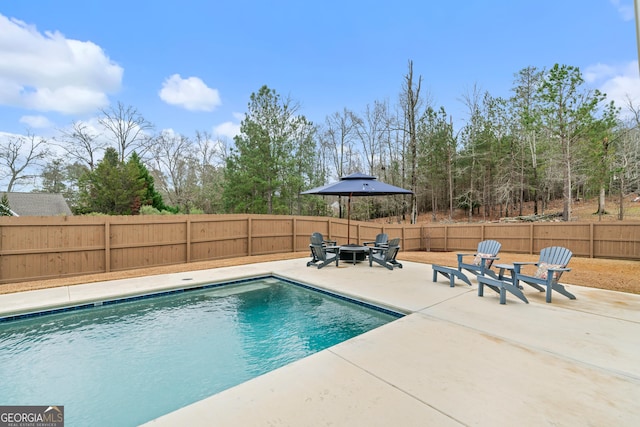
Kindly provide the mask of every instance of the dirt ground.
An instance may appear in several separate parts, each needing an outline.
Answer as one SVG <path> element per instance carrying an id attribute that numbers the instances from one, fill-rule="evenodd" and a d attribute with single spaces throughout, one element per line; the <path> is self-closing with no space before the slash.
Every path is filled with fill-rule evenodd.
<path id="1" fill-rule="evenodd" d="M 62 286 L 144 276 L 241 265 L 245 264 L 308 257 L 308 252 L 299 252 L 228 259 L 141 269 L 128 271 L 97 274 L 27 282 L 12 283 L 0 285 L 0 294 Z M 568 265 L 572 270 L 562 275 L 561 283 L 640 294 L 640 261 L 632 261 L 573 257 Z M 457 263 L 456 253 L 450 252 L 400 252 L 397 259 L 428 264 L 437 264 L 455 267 Z M 572 210 L 575 221 L 599 221 L 598 215 L 593 215 L 597 208 L 594 201 L 575 202 Z M 634 195 L 630 195 L 625 201 L 625 220 L 640 220 L 640 202 L 633 202 Z M 511 254 L 500 252 L 500 263 L 509 263 L 515 261 L 538 261 L 538 255 Z M 617 205 L 614 199 L 607 202 L 607 210 L 611 211 L 602 217 L 602 221 L 617 221 Z M 554 204 L 545 213 L 555 212 L 562 207 L 560 202 L 560 206 Z M 425 272 L 425 278 L 430 280 L 431 270 L 429 267 Z"/>
<path id="2" fill-rule="evenodd" d="M 573 201 L 571 211 L 571 222 L 606 222 L 619 221 L 620 201 L 615 198 L 607 198 L 605 205 L 605 213 L 601 215 L 597 215 L 597 200 L 594 199 Z M 625 197 L 622 204 L 623 208 L 623 221 L 640 221 L 640 202 L 633 201 L 639 196 L 633 193 Z M 544 211 L 540 205 L 538 214 L 551 215 L 556 214 L 561 215 L 563 208 L 563 204 L 562 200 L 555 200 L 548 203 Z M 474 214 L 473 221 L 497 222 L 509 222 L 513 218 L 501 218 L 498 214 L 490 218 L 485 218 L 478 214 Z M 467 214 L 462 210 L 456 210 L 453 218 L 453 222 L 468 222 Z M 524 216 L 533 215 L 534 206 L 533 202 L 524 203 L 522 214 Z M 425 223 L 433 222 L 433 215 L 429 213 L 419 215 L 418 222 Z M 435 222 L 449 222 L 448 213 L 442 212 L 437 214 Z M 511 211 L 511 217 L 515 217 L 520 215 L 519 210 L 515 212 Z M 558 217 L 555 221 L 562 221 Z"/>

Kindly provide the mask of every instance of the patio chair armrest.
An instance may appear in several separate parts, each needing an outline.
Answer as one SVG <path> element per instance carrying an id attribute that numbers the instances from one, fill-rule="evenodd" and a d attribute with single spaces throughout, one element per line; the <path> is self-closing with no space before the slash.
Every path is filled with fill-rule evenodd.
<path id="1" fill-rule="evenodd" d="M 457 258 L 458 264 L 462 263 L 463 261 L 463 257 L 467 256 L 471 256 L 476 254 L 464 253 L 457 253 Z"/>
<path id="2" fill-rule="evenodd" d="M 571 271 L 571 268 L 561 267 L 552 267 L 548 268 L 548 271 L 552 271 L 565 272 Z"/>
<path id="3" fill-rule="evenodd" d="M 383 254 L 389 251 L 392 248 L 387 244 L 383 245 L 385 246 L 379 246 L 370 248 L 370 251 L 373 252 L 378 252 Z M 400 252 L 401 248 L 400 246 L 397 246 L 398 252 Z"/>
<path id="4" fill-rule="evenodd" d="M 477 253 L 473 254 L 469 253 L 459 253 L 457 254 L 458 264 L 462 263 L 462 260 L 464 256 L 474 256 L 474 257 L 478 255 Z M 481 258 L 485 260 L 495 261 L 500 259 L 499 257 L 495 256 L 482 256 Z"/>
<path id="5" fill-rule="evenodd" d="M 514 274 L 520 274 L 521 268 L 522 266 L 527 265 L 537 265 L 537 262 L 512 262 L 514 269 L 513 267 Z"/>

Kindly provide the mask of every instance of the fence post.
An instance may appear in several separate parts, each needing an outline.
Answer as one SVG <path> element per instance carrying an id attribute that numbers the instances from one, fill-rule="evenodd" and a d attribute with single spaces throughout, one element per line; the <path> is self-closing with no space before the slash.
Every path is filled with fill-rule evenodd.
<path id="1" fill-rule="evenodd" d="M 448 227 L 449 226 L 445 225 L 444 230 L 444 251 L 447 252 L 448 250 Z"/>
<path id="2" fill-rule="evenodd" d="M 297 239 L 297 221 L 296 217 L 293 217 L 292 226 L 292 252 L 296 253 L 297 245 L 296 247 Z"/>
<path id="3" fill-rule="evenodd" d="M 533 254 L 534 242 L 534 224 L 533 221 L 530 225 L 529 240 L 529 254 Z"/>
<path id="4" fill-rule="evenodd" d="M 251 234 L 252 226 L 252 219 L 250 215 L 247 219 L 247 256 L 251 256 L 252 254 L 252 232 Z"/>
<path id="5" fill-rule="evenodd" d="M 110 271 L 110 223 L 109 218 L 105 218 L 104 239 L 105 245 L 105 273 L 111 272 Z"/>
<path id="6" fill-rule="evenodd" d="M 590 227 L 589 246 L 589 253 L 590 258 L 594 258 L 594 223 L 590 223 Z"/>
<path id="7" fill-rule="evenodd" d="M 190 264 L 191 260 L 191 221 L 189 216 L 187 216 L 186 223 L 186 258 L 185 262 Z"/>

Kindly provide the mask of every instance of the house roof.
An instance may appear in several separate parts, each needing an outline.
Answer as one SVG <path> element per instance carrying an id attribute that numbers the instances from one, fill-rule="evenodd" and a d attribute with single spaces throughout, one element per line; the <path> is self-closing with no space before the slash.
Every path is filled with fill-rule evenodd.
<path id="1" fill-rule="evenodd" d="M 19 216 L 44 216 L 73 215 L 67 203 L 62 194 L 46 193 L 31 193 L 9 192 L 7 193 L 0 193 L 0 197 L 5 194 L 7 195 L 10 209 Z"/>

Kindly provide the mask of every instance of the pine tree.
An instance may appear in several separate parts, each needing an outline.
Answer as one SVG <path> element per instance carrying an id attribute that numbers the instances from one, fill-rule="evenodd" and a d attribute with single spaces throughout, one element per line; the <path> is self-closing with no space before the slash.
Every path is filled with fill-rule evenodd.
<path id="1" fill-rule="evenodd" d="M 578 67 L 556 64 L 546 73 L 537 95 L 541 104 L 541 115 L 542 123 L 554 144 L 558 145 L 561 153 L 561 162 L 563 189 L 563 220 L 568 222 L 571 218 L 572 190 L 574 160 L 574 153 L 576 146 L 588 131 L 593 122 L 595 114 L 601 102 L 605 99 L 605 95 L 596 89 L 592 92 L 583 86 L 584 80 Z"/>
<path id="2" fill-rule="evenodd" d="M 11 211 L 7 194 L 5 193 L 0 200 L 0 216 L 13 216 L 12 212 Z"/>
<path id="3" fill-rule="evenodd" d="M 137 168 L 139 179 L 143 181 L 145 190 L 145 192 L 140 201 L 142 205 L 149 205 L 158 210 L 159 211 L 167 210 L 167 208 L 163 201 L 162 195 L 154 189 L 154 180 L 148 170 L 141 161 L 137 153 L 133 152 L 128 162 Z"/>
<path id="4" fill-rule="evenodd" d="M 146 199 L 147 189 L 145 180 L 140 175 L 140 170 L 134 161 L 129 161 L 125 163 L 120 162 L 116 149 L 110 147 L 106 150 L 103 158 L 96 167 L 94 171 L 87 172 L 82 179 L 82 185 L 79 212 L 84 213 L 96 212 L 112 215 L 137 215 L 141 206 Z"/>
<path id="5" fill-rule="evenodd" d="M 283 99 L 273 90 L 264 85 L 257 94 L 253 92 L 249 106 L 249 110 L 241 124 L 241 134 L 235 137 L 235 147 L 227 159 L 225 175 L 224 203 L 227 211 L 243 213 L 290 214 L 296 209 L 296 201 L 299 197 L 299 191 L 303 188 L 299 181 L 300 165 L 310 165 L 309 157 L 316 154 L 313 138 L 313 125 L 303 116 L 296 115 L 297 106 L 288 99 Z"/>

